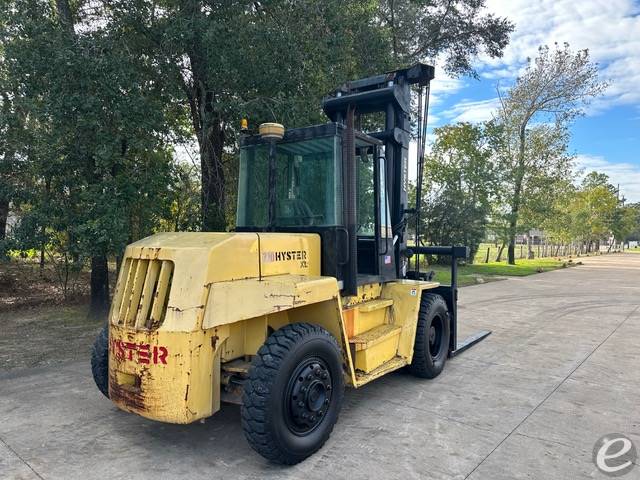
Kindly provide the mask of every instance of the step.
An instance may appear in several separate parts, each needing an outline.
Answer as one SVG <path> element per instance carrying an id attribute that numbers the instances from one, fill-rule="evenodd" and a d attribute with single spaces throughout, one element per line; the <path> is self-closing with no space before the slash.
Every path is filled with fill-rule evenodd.
<path id="1" fill-rule="evenodd" d="M 243 359 L 236 359 L 225 363 L 221 365 L 222 370 L 231 373 L 240 374 L 244 374 L 244 375 L 248 374 L 249 369 L 252 363 Z"/>
<path id="2" fill-rule="evenodd" d="M 355 369 L 365 373 L 369 373 L 396 356 L 398 349 L 401 327 L 389 324 L 383 324 L 349 339 L 349 342 L 352 348 L 352 354 L 355 358 Z"/>
<path id="3" fill-rule="evenodd" d="M 373 328 L 363 333 L 349 339 L 349 343 L 355 346 L 356 351 L 367 349 L 372 347 L 388 339 L 398 335 L 402 329 L 400 326 L 389 324 L 384 324 Z"/>
<path id="4" fill-rule="evenodd" d="M 356 371 L 356 387 L 359 387 L 392 371 L 397 370 L 407 365 L 408 363 L 405 358 L 395 356 L 368 373 L 361 371 Z"/>
<path id="5" fill-rule="evenodd" d="M 363 313 L 367 313 L 372 312 L 376 310 L 382 309 L 393 305 L 393 299 L 377 299 L 375 300 L 369 301 L 361 304 L 357 306 L 358 310 Z"/>
<path id="6" fill-rule="evenodd" d="M 378 299 L 371 300 L 343 310 L 343 315 L 345 322 L 348 337 L 354 337 L 374 328 L 384 324 L 389 323 L 390 310 L 389 309 L 393 304 L 393 300 L 389 299 Z"/>

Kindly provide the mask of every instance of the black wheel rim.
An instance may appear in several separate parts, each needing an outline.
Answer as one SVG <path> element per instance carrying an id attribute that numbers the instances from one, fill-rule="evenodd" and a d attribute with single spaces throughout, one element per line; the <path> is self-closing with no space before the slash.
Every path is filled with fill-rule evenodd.
<path id="1" fill-rule="evenodd" d="M 437 359 L 440 355 L 443 343 L 444 330 L 444 326 L 443 321 L 440 316 L 435 316 L 432 320 L 431 324 L 428 331 L 429 348 L 429 352 L 432 358 L 433 359 Z"/>
<path id="2" fill-rule="evenodd" d="M 302 436 L 309 434 L 321 424 L 331 403 L 332 394 L 334 385 L 331 373 L 327 364 L 323 359 L 314 357 L 304 360 L 294 371 L 289 380 L 284 398 L 285 406 L 285 421 L 290 430 L 296 434 Z"/>

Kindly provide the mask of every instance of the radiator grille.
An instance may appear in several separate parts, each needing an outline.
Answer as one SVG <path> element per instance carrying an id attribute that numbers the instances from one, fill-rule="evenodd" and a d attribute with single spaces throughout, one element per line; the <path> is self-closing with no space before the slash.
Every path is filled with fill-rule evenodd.
<path id="1" fill-rule="evenodd" d="M 156 329 L 161 325 L 165 318 L 173 274 L 173 262 L 165 260 L 156 260 L 126 258 L 122 268 L 120 279 L 114 298 L 112 322 L 119 325 L 151 330 Z"/>

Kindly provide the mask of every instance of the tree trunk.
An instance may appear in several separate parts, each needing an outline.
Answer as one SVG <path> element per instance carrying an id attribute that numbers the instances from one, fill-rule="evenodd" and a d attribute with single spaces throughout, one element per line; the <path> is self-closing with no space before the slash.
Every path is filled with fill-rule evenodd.
<path id="1" fill-rule="evenodd" d="M 123 254 L 120 254 L 116 256 L 116 278 L 121 269 L 123 258 Z"/>
<path id="2" fill-rule="evenodd" d="M 44 276 L 45 260 L 45 243 L 43 242 L 41 243 L 40 254 L 39 268 L 40 270 L 40 276 Z"/>
<path id="3" fill-rule="evenodd" d="M 224 143 L 224 133 L 220 121 L 214 121 L 212 125 L 203 132 L 204 137 L 200 143 L 201 171 L 202 189 L 201 193 L 202 207 L 202 231 L 226 231 L 226 209 L 225 178 L 222 158 Z"/>
<path id="4" fill-rule="evenodd" d="M 9 200 L 2 199 L 0 202 L 0 260 L 7 258 L 8 251 L 7 247 L 3 242 L 6 238 L 7 222 L 8 218 L 9 204 Z"/>
<path id="5" fill-rule="evenodd" d="M 508 235 L 509 239 L 508 252 L 508 265 L 515 265 L 515 244 L 517 232 L 517 224 L 519 215 L 520 199 L 522 184 L 522 177 L 518 175 L 516 181 L 511 213 L 509 221 L 509 226 Z"/>
<path id="6" fill-rule="evenodd" d="M 520 127 L 519 136 L 519 143 L 518 160 L 514 182 L 514 191 L 509 228 L 508 264 L 515 265 L 515 239 L 517 232 L 517 228 L 523 183 L 525 174 L 525 150 L 527 118 Z"/>
<path id="7" fill-rule="evenodd" d="M 218 108 L 219 94 L 209 80 L 211 65 L 203 44 L 204 32 L 195 30 L 192 40 L 186 48 L 186 54 L 189 58 L 192 78 L 187 81 L 181 73 L 177 73 L 182 81 L 182 86 L 188 100 L 192 125 L 198 140 L 201 165 L 201 207 L 202 229 L 206 231 L 226 231 L 226 203 L 223 152 L 225 140 L 225 123 Z M 196 18 L 203 15 L 199 2 L 192 0 L 182 2 L 180 16 L 190 23 Z"/>
<path id="8" fill-rule="evenodd" d="M 108 267 L 106 256 L 94 256 L 91 260 L 91 276 L 90 280 L 91 292 L 91 299 L 89 313 L 89 317 L 102 320 L 105 319 L 109 310 L 110 299 Z"/>
<path id="9" fill-rule="evenodd" d="M 512 218 L 509 224 L 509 237 L 508 254 L 508 258 L 507 260 L 509 265 L 515 265 L 515 241 L 517 229 L 517 213 L 512 213 Z"/>
<path id="10" fill-rule="evenodd" d="M 497 257 L 496 258 L 496 262 L 500 262 L 501 260 L 502 255 L 505 247 L 505 243 L 503 242 L 500 247 L 498 251 Z"/>
<path id="11" fill-rule="evenodd" d="M 56 0 L 56 10 L 59 18 L 59 22 L 67 32 L 67 34 L 71 36 L 75 36 L 74 27 L 74 21 L 71 8 L 68 0 Z"/>
<path id="12" fill-rule="evenodd" d="M 6 239 L 6 231 L 8 218 L 9 206 L 9 201 L 6 199 L 1 199 L 0 202 L 0 241 Z"/>

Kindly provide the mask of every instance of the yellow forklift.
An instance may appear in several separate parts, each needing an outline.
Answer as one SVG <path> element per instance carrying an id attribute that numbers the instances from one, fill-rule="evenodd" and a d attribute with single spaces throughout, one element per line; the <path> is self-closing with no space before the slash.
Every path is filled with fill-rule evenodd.
<path id="1" fill-rule="evenodd" d="M 418 177 L 422 176 L 429 84 L 435 75 L 433 67 L 421 64 L 344 84 L 322 102 L 329 124 L 286 130 L 280 124 L 261 124 L 258 134 L 243 134 L 241 140 L 236 231 L 224 233 L 159 233 L 127 246 L 107 325 L 95 341 L 91 366 L 98 389 L 121 409 L 157 421 L 185 424 L 211 417 L 224 401 L 241 404 L 242 427 L 250 446 L 273 463 L 296 464 L 317 451 L 328 438 L 338 418 L 345 386 L 357 388 L 386 374 L 404 367 L 419 378 L 433 378 L 440 374 L 447 360 L 490 334 L 484 331 L 458 344 L 456 262 L 467 255 L 466 247 L 408 246 L 407 224 L 414 221 L 419 239 L 420 182 L 415 206 L 407 201 L 409 140 L 415 131 L 418 139 Z M 420 269 L 419 257 L 426 254 L 451 256 L 452 285 L 439 285 Z M 410 124 L 412 92 L 418 104 L 418 122 Z M 363 133 L 365 125 L 381 125 L 378 131 Z"/>

